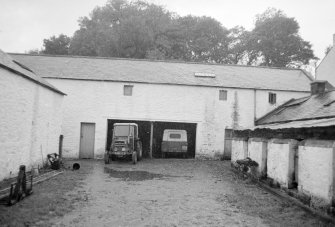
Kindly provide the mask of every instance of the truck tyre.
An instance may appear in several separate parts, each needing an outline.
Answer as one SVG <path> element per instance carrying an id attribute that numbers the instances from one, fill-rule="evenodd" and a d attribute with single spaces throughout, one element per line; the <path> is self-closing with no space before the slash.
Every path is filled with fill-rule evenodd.
<path id="1" fill-rule="evenodd" d="M 142 144 L 139 140 L 137 147 L 137 159 L 139 162 L 142 158 Z"/>
<path id="2" fill-rule="evenodd" d="M 133 152 L 132 155 L 132 163 L 135 165 L 137 162 L 137 152 Z"/>

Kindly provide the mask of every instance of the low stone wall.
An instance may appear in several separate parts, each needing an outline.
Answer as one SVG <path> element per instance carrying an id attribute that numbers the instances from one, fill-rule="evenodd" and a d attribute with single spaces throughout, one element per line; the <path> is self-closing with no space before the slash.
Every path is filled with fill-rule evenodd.
<path id="1" fill-rule="evenodd" d="M 255 170 L 254 175 L 256 175 L 256 177 L 265 177 L 267 173 L 267 145 L 268 141 L 267 139 L 257 138 L 250 138 L 248 141 L 248 157 L 257 162 L 259 167 L 255 167 Z"/>
<path id="2" fill-rule="evenodd" d="M 333 201 L 335 201 L 335 190 L 334 186 L 335 178 L 334 172 L 335 162 L 335 141 L 325 140 L 306 140 L 300 144 L 298 150 L 298 191 L 311 196 L 310 205 L 316 207 L 326 207 L 332 204 Z"/>
<path id="3" fill-rule="evenodd" d="M 267 152 L 268 150 L 267 159 L 267 176 L 272 179 L 282 187 L 287 188 L 291 188 L 294 178 L 294 159 L 298 143 L 298 141 L 290 139 L 271 139 L 268 143 Z"/>
<path id="4" fill-rule="evenodd" d="M 232 149 L 231 158 L 231 162 L 234 163 L 238 160 L 247 158 L 248 154 L 248 139 L 244 138 L 233 138 L 232 143 Z"/>

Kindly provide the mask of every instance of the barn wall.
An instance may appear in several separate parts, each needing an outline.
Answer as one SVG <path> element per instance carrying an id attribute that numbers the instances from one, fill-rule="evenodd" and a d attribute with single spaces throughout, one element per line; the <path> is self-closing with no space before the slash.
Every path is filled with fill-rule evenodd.
<path id="1" fill-rule="evenodd" d="M 312 196 L 312 203 L 317 203 L 313 206 L 318 206 L 323 203 L 327 204 L 331 204 L 332 200 L 335 196 L 333 190 L 335 181 L 333 183 L 334 177 L 334 141 L 326 140 L 307 140 L 299 146 L 298 153 L 299 158 L 298 165 L 298 188 L 300 192 L 306 193 Z"/>
<path id="2" fill-rule="evenodd" d="M 0 68 L 0 76 L 1 74 L 0 87 L 0 145 L 1 149 L 0 156 L 0 180 L 9 177 L 15 176 L 18 171 L 19 165 L 26 165 L 28 171 L 33 164 L 42 164 L 42 153 L 44 161 L 46 161 L 46 154 L 56 152 L 58 152 L 58 140 L 61 130 L 61 119 L 62 121 L 61 106 L 63 96 L 38 85 L 22 77 Z"/>
<path id="3" fill-rule="evenodd" d="M 276 139 L 272 139 L 268 141 L 267 156 L 267 176 L 277 182 L 283 187 L 290 188 L 293 182 L 294 174 L 294 159 L 297 148 L 298 141 L 294 140 Z"/>
<path id="4" fill-rule="evenodd" d="M 185 122 L 197 123 L 196 156 L 202 156 L 217 157 L 224 152 L 224 138 L 225 128 L 240 127 L 252 127 L 254 124 L 254 90 L 250 89 L 232 89 L 220 88 L 228 91 L 227 101 L 223 101 L 219 100 L 219 88 L 192 86 L 165 85 L 151 84 L 111 82 L 55 79 L 48 79 L 49 82 L 67 94 L 67 96 L 64 100 L 64 114 L 62 131 L 64 135 L 64 157 L 79 158 L 80 129 L 80 122 L 89 122 L 96 123 L 95 146 L 95 152 L 94 156 L 98 158 L 102 157 L 105 149 L 107 126 L 107 119 L 128 119 L 150 121 Z M 123 96 L 123 85 L 133 85 L 133 96 Z M 256 101 L 262 104 L 257 109 L 257 111 L 265 112 L 262 108 L 267 105 L 262 102 L 268 103 L 267 91 L 265 96 Z M 305 96 L 305 93 L 295 92 L 287 92 L 287 96 L 294 97 L 298 97 Z M 276 96 L 280 100 L 280 93 Z"/>

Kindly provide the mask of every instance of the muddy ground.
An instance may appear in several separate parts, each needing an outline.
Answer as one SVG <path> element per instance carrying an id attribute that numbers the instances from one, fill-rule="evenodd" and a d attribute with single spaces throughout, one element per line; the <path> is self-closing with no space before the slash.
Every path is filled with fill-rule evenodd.
<path id="1" fill-rule="evenodd" d="M 0 207 L 0 226 L 7 226 L 147 226 L 332 226 L 331 224 L 323 221 L 289 202 L 270 194 L 249 181 L 239 177 L 231 171 L 230 162 L 168 159 L 159 159 L 155 160 L 144 160 L 135 165 L 128 162 L 113 162 L 107 166 L 101 161 L 80 161 L 81 167 L 78 171 L 67 171 L 63 174 L 36 186 L 32 195 L 21 202 L 11 207 Z"/>

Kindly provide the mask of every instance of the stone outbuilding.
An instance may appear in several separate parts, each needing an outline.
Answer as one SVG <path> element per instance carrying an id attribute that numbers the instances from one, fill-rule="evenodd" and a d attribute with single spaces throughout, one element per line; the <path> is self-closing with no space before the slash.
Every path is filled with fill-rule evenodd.
<path id="1" fill-rule="evenodd" d="M 296 190 L 300 194 L 305 196 L 305 202 L 310 206 L 327 209 L 335 205 L 335 89 L 326 81 L 315 81 L 311 83 L 311 95 L 297 99 L 292 99 L 257 120 L 256 121 L 256 126 L 248 130 L 242 130 L 234 132 L 236 137 L 233 141 L 232 163 L 237 159 L 244 159 L 248 157 L 255 161 L 259 164 L 256 170 L 256 175 L 261 178 L 265 178 L 270 179 L 284 188 Z M 243 150 L 243 156 L 241 156 L 241 150 Z M 243 149 L 239 148 L 244 145 Z"/>
<path id="2" fill-rule="evenodd" d="M 225 129 L 254 126 L 254 120 L 258 118 L 292 98 L 299 98 L 308 95 L 311 78 L 302 70 L 229 65 L 207 64 L 126 59 L 101 58 L 95 57 L 51 56 L 18 54 L 10 55 L 31 68 L 50 83 L 59 88 L 67 94 L 64 104 L 64 109 L 62 133 L 64 137 L 64 157 L 79 158 L 102 158 L 105 150 L 110 148 L 113 122 L 133 122 L 139 124 L 139 135 L 143 144 L 145 156 L 161 157 L 160 146 L 164 129 L 183 129 L 188 131 L 188 157 L 220 157 L 224 154 L 225 138 Z"/>
<path id="3" fill-rule="evenodd" d="M 52 153 L 58 153 L 59 137 L 61 133 L 62 109 L 62 104 L 64 93 L 59 90 L 42 78 L 37 75 L 29 68 L 0 50 L 0 145 L 1 149 L 0 154 L 0 180 L 10 177 L 16 176 L 20 165 L 26 165 L 28 171 L 33 166 L 42 166 L 46 161 L 47 154 Z"/>

